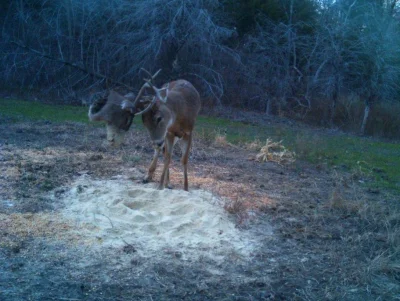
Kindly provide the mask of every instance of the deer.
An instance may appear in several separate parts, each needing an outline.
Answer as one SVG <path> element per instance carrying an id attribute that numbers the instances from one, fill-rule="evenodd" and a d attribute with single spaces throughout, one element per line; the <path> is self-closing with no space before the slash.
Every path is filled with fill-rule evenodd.
<path id="1" fill-rule="evenodd" d="M 161 88 L 157 88 L 154 84 L 154 80 L 160 72 L 161 69 L 152 75 L 147 70 L 143 69 L 150 76 L 141 87 L 136 97 L 133 95 L 127 95 L 123 96 L 114 91 L 110 91 L 107 100 L 101 100 L 94 103 L 89 107 L 89 119 L 93 121 L 106 121 L 110 130 L 107 131 L 107 139 L 111 144 L 118 143 L 116 137 L 129 129 L 135 116 L 141 115 L 143 124 L 147 130 L 154 149 L 154 154 L 146 175 L 143 180 L 144 183 L 152 181 L 160 153 L 164 150 L 164 163 L 158 189 L 169 188 L 169 170 L 173 149 L 177 141 L 181 140 L 182 155 L 181 162 L 183 166 L 184 184 L 184 190 L 188 192 L 188 161 L 193 138 L 193 132 L 196 120 L 201 107 L 200 95 L 194 86 L 188 80 L 180 79 L 164 84 Z M 145 90 L 150 90 L 154 95 L 144 95 Z"/>

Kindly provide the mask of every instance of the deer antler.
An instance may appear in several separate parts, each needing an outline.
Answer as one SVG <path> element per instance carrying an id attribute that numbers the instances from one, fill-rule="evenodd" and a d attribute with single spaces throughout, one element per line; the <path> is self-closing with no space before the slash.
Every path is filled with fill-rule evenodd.
<path id="1" fill-rule="evenodd" d="M 141 70 L 148 74 L 150 77 L 150 79 L 145 79 L 145 81 L 151 80 L 150 81 L 155 79 L 161 71 L 163 69 L 159 69 L 154 75 L 151 75 L 151 73 L 145 69 L 143 68 L 141 68 Z"/>
<path id="2" fill-rule="evenodd" d="M 162 97 L 160 92 L 168 89 L 168 87 L 167 87 L 160 89 L 159 89 L 153 85 L 153 81 L 156 77 L 161 71 L 161 69 L 160 69 L 153 75 L 151 75 L 151 73 L 145 69 L 143 68 L 140 69 L 142 70 L 150 76 L 150 79 L 144 79 L 150 88 L 152 88 L 156 94 L 157 98 L 164 102 L 165 103 L 167 99 L 167 95 L 164 97 Z"/>
<path id="3" fill-rule="evenodd" d="M 135 113 L 135 117 L 137 115 L 141 115 L 149 111 L 155 103 L 156 101 L 156 97 L 154 96 L 151 101 L 149 105 L 143 110 L 139 112 Z"/>
<path id="4" fill-rule="evenodd" d="M 146 88 L 150 88 L 153 89 L 157 96 L 153 98 L 148 106 L 143 110 L 137 113 L 134 114 L 137 115 L 143 114 L 150 110 L 151 108 L 155 103 L 157 98 L 164 102 L 164 104 L 167 100 L 168 92 L 168 87 L 163 88 L 159 89 L 153 85 L 153 81 L 158 75 L 161 71 L 161 69 L 158 70 L 155 74 L 151 75 L 151 73 L 143 68 L 140 69 L 144 71 L 144 72 L 148 74 L 151 77 L 148 79 L 144 79 L 145 83 L 144 84 L 139 91 L 138 94 L 135 99 L 131 107 L 135 108 L 137 104 L 143 93 Z M 161 91 L 165 91 L 163 90 L 167 90 L 166 96 L 162 98 Z M 126 109 L 128 106 L 125 104 L 122 109 Z"/>

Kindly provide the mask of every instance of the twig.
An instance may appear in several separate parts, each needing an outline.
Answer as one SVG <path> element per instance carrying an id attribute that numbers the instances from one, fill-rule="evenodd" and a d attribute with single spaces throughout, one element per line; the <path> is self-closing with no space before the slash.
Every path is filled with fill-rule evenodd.
<path id="1" fill-rule="evenodd" d="M 68 66 L 72 67 L 90 75 L 94 77 L 102 79 L 114 84 L 122 86 L 126 88 L 131 91 L 135 91 L 132 87 L 121 82 L 108 77 L 100 73 L 95 72 L 87 69 L 83 66 L 77 63 L 72 62 L 64 60 L 65 59 L 56 58 L 50 55 L 29 47 L 19 42 L 15 41 L 11 41 L 11 43 L 21 48 L 29 51 L 40 57 L 45 58 L 49 60 L 55 61 L 65 65 Z"/>
<path id="2" fill-rule="evenodd" d="M 120 239 L 127 245 L 135 249 L 135 247 L 131 244 L 127 242 L 127 241 L 122 238 Z"/>
<path id="3" fill-rule="evenodd" d="M 109 221 L 112 227 L 113 229 L 114 227 L 114 226 L 110 218 L 104 214 L 100 213 L 96 213 L 103 216 L 107 218 Z"/>

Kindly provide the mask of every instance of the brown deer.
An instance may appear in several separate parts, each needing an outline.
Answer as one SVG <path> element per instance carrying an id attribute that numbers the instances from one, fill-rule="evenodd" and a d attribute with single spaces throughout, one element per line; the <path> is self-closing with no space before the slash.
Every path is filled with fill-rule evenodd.
<path id="1" fill-rule="evenodd" d="M 107 121 L 109 127 L 114 129 L 108 131 L 107 136 L 108 141 L 112 144 L 117 143 L 116 138 L 124 131 L 128 130 L 132 122 L 133 117 L 137 115 L 142 115 L 142 120 L 144 125 L 148 131 L 154 148 L 154 155 L 146 176 L 144 182 L 152 180 L 157 164 L 158 157 L 162 149 L 164 149 L 164 165 L 159 186 L 159 190 L 169 186 L 169 167 L 173 148 L 177 140 L 181 139 L 182 151 L 182 156 L 181 161 L 183 165 L 184 173 L 184 189 L 188 192 L 188 179 L 187 168 L 190 149 L 192 141 L 192 134 L 196 119 L 201 107 L 200 97 L 198 92 L 194 86 L 189 82 L 185 80 L 177 80 L 163 85 L 160 89 L 154 86 L 153 81 L 161 70 L 152 75 L 145 70 L 150 76 L 141 88 L 136 97 L 128 96 L 123 97 L 114 91 L 110 92 L 107 101 L 99 101 L 94 103 L 89 110 L 89 118 L 94 121 Z M 156 94 L 153 96 L 144 96 L 145 89 L 149 89 Z"/>

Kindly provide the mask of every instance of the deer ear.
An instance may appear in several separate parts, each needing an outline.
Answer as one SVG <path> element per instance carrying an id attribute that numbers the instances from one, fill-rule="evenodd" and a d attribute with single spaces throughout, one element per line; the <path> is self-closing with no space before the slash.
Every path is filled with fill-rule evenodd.
<path id="1" fill-rule="evenodd" d="M 129 101 L 134 102 L 135 98 L 136 97 L 134 93 L 130 92 L 129 93 L 124 95 L 124 98 L 128 99 Z"/>

